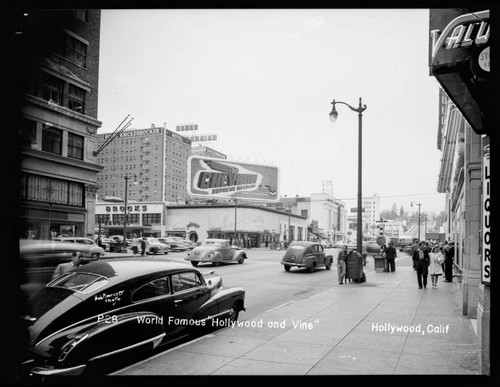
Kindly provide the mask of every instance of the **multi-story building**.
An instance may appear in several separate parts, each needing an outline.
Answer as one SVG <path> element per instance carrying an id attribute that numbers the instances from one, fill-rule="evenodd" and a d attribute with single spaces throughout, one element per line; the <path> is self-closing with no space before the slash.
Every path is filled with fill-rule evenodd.
<path id="1" fill-rule="evenodd" d="M 429 40 L 430 44 L 429 57 L 430 75 L 435 77 L 442 89 L 439 96 L 440 112 L 437 136 L 437 147 L 442 153 L 438 182 L 438 192 L 446 193 L 446 209 L 447 217 L 446 232 L 447 240 L 454 242 L 455 250 L 453 259 L 457 275 L 453 280 L 462 292 L 462 314 L 476 321 L 477 331 L 477 358 L 481 374 L 490 374 L 491 289 L 491 239 L 490 192 L 491 182 L 490 159 L 490 135 L 495 134 L 498 127 L 496 91 L 490 70 L 490 11 L 479 4 L 476 8 L 430 9 Z"/>
<path id="2" fill-rule="evenodd" d="M 371 197 L 366 197 L 362 198 L 363 208 L 364 217 L 366 218 L 369 225 L 373 225 L 376 221 L 380 219 L 380 197 L 378 193 L 374 193 Z"/>
<path id="3" fill-rule="evenodd" d="M 19 126 L 20 142 L 19 220 L 19 238 L 48 239 L 61 234 L 82 236 L 93 235 L 96 177 L 101 168 L 94 154 L 97 143 L 97 130 L 102 124 L 97 120 L 100 31 L 101 11 L 94 9 L 32 9 L 16 15 L 15 47 L 19 52 L 13 53 L 19 67 L 19 75 L 24 81 L 22 92 L 20 96 Z"/>
<path id="4" fill-rule="evenodd" d="M 99 197 L 103 199 L 108 196 L 125 198 L 125 184 L 129 184 L 128 199 L 134 201 L 163 201 L 167 203 L 185 203 L 187 196 L 187 160 L 191 153 L 191 140 L 167 129 L 165 125 L 161 128 L 151 124 L 151 128 L 143 129 L 128 129 L 118 133 L 115 138 L 106 145 L 98 155 L 98 161 L 105 168 L 98 174 Z M 108 140 L 112 133 L 98 134 L 99 146 Z M 133 178 L 136 184 L 130 184 L 129 178 Z"/>

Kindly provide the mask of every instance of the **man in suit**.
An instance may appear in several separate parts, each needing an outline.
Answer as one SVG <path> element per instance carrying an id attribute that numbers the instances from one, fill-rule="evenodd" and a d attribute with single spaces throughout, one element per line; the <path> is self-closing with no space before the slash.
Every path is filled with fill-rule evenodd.
<path id="1" fill-rule="evenodd" d="M 393 242 L 389 242 L 389 245 L 385 251 L 388 269 L 389 272 L 394 272 L 395 270 L 395 259 L 397 256 L 397 252 L 394 246 Z"/>
<path id="2" fill-rule="evenodd" d="M 54 271 L 52 278 L 53 279 L 81 265 L 82 263 L 83 256 L 81 252 L 73 252 L 72 257 L 72 261 L 70 262 L 59 264 Z"/>
<path id="3" fill-rule="evenodd" d="M 418 249 L 414 251 L 412 258 L 416 271 L 419 289 L 422 289 L 422 285 L 426 289 L 428 272 L 428 267 L 430 263 L 430 259 L 428 251 L 425 248 L 425 242 L 420 242 Z"/>

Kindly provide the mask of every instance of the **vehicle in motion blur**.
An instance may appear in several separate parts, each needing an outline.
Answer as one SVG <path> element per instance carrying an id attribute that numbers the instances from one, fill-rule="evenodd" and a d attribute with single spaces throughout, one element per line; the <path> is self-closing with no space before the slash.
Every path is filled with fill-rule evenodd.
<path id="1" fill-rule="evenodd" d="M 87 258 L 91 258 L 98 259 L 105 255 L 105 250 L 101 247 L 96 244 L 92 239 L 83 237 L 58 237 L 53 239 L 53 241 L 72 243 L 85 246 L 85 249 L 82 249 L 83 256 Z"/>
<path id="2" fill-rule="evenodd" d="M 201 263 L 210 263 L 216 266 L 222 263 L 228 263 L 235 262 L 242 264 L 247 257 L 247 252 L 243 249 L 239 247 L 230 245 L 230 240 L 224 239 L 207 239 L 198 246 L 197 246 L 190 251 L 185 259 L 191 262 L 194 267 Z"/>
<path id="3" fill-rule="evenodd" d="M 281 263 L 286 271 L 290 271 L 291 267 L 306 268 L 309 272 L 313 272 L 318 268 L 323 267 L 327 270 L 330 270 L 333 260 L 333 256 L 329 255 L 326 255 L 322 244 L 318 242 L 298 241 L 292 243 L 288 248 L 282 258 Z"/>
<path id="4" fill-rule="evenodd" d="M 35 240 L 21 239 L 19 245 L 20 273 L 20 284 L 21 298 L 25 299 L 48 283 L 51 279 L 55 269 L 61 263 L 71 262 L 72 254 L 80 251 L 83 255 L 82 265 L 97 259 L 91 257 L 91 245 L 68 242 L 64 242 L 48 240 Z"/>
<path id="5" fill-rule="evenodd" d="M 72 270 L 54 279 L 25 302 L 20 319 L 25 333 L 24 354 L 17 369 L 19 375 L 78 375 L 83 373 L 87 367 L 122 355 L 150 351 L 163 344 L 170 343 L 188 335 L 209 329 L 217 329 L 223 320 L 225 324 L 237 320 L 240 312 L 245 310 L 245 291 L 242 287 L 224 288 L 220 277 L 213 272 L 204 275 L 198 270 L 186 264 L 166 261 L 156 257 L 115 259 L 97 261 Z"/>
<path id="6" fill-rule="evenodd" d="M 170 237 L 162 237 L 163 241 L 169 245 L 171 246 L 171 250 L 174 251 L 183 251 L 190 250 L 193 248 L 192 244 L 188 241 L 180 237 L 168 236 Z"/>

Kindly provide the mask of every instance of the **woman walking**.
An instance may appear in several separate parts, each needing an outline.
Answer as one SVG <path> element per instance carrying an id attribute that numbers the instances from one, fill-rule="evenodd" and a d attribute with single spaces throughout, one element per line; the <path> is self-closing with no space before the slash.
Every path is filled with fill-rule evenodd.
<path id="1" fill-rule="evenodd" d="M 443 272 L 442 269 L 442 265 L 444 261 L 444 256 L 439 246 L 435 246 L 429 254 L 430 260 L 429 273 L 431 277 L 432 288 L 437 288 L 437 284 L 439 276 L 441 276 Z"/>

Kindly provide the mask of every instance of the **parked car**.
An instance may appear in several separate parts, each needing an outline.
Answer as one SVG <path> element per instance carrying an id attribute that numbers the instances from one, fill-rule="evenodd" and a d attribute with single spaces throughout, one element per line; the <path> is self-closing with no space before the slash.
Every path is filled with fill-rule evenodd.
<path id="1" fill-rule="evenodd" d="M 143 258 L 129 258 L 97 261 L 70 271 L 56 278 L 26 301 L 21 319 L 26 331 L 25 356 L 17 369 L 18 373 L 44 376 L 53 375 L 81 375 L 89 365 L 110 360 L 113 356 L 130 355 L 143 351 L 151 351 L 159 346 L 189 335 L 198 333 L 237 320 L 240 312 L 245 310 L 245 291 L 242 287 L 222 288 L 222 279 L 210 272 L 206 277 L 198 270 L 182 263 L 168 262 L 153 257 Z"/>
<path id="2" fill-rule="evenodd" d="M 72 254 L 78 252 L 84 253 L 87 250 L 92 248 L 77 243 L 48 240 L 33 240 L 21 239 L 19 245 L 20 277 L 20 289 L 22 299 L 26 299 L 38 290 L 47 284 L 51 279 L 55 269 L 59 264 L 64 263 L 71 262 Z M 86 264 L 96 259 L 90 257 L 90 251 L 82 259 L 82 264 Z"/>
<path id="3" fill-rule="evenodd" d="M 184 251 L 192 249 L 191 245 L 184 239 L 180 237 L 166 237 L 164 238 L 166 243 L 171 246 L 171 250 L 174 251 Z"/>
<path id="4" fill-rule="evenodd" d="M 332 265 L 333 259 L 333 255 L 326 255 L 322 244 L 318 242 L 296 241 L 289 246 L 282 258 L 281 263 L 286 271 L 290 271 L 291 267 L 307 268 L 310 273 L 323 266 L 326 270 L 330 270 Z"/>
<path id="5" fill-rule="evenodd" d="M 104 237 L 101 237 L 101 242 L 103 249 L 104 247 L 105 252 L 116 252 L 120 250 L 121 250 L 121 244 L 117 242 L 113 239 Z M 95 241 L 98 245 L 98 238 L 96 238 Z"/>
<path id="6" fill-rule="evenodd" d="M 200 263 L 210 263 L 216 266 L 222 263 L 235 262 L 242 264 L 247 257 L 247 252 L 243 249 L 239 247 L 230 245 L 230 240 L 222 239 L 207 239 L 199 245 L 195 247 L 190 251 L 185 259 L 191 262 L 192 265 L 196 267 Z"/>
<path id="7" fill-rule="evenodd" d="M 162 242 L 157 238 L 153 237 L 146 237 L 146 254 L 150 254 L 155 255 L 160 253 L 164 254 L 168 254 L 171 249 L 170 245 L 168 245 Z M 132 246 L 137 246 L 139 254 L 141 251 L 141 242 L 142 238 L 138 238 L 132 242 Z"/>
<path id="8" fill-rule="evenodd" d="M 83 257 L 98 259 L 105 255 L 105 250 L 101 247 L 96 244 L 92 239 L 83 237 L 60 237 L 52 239 L 55 241 L 73 243 L 77 244 L 82 246 L 82 251 Z"/>

